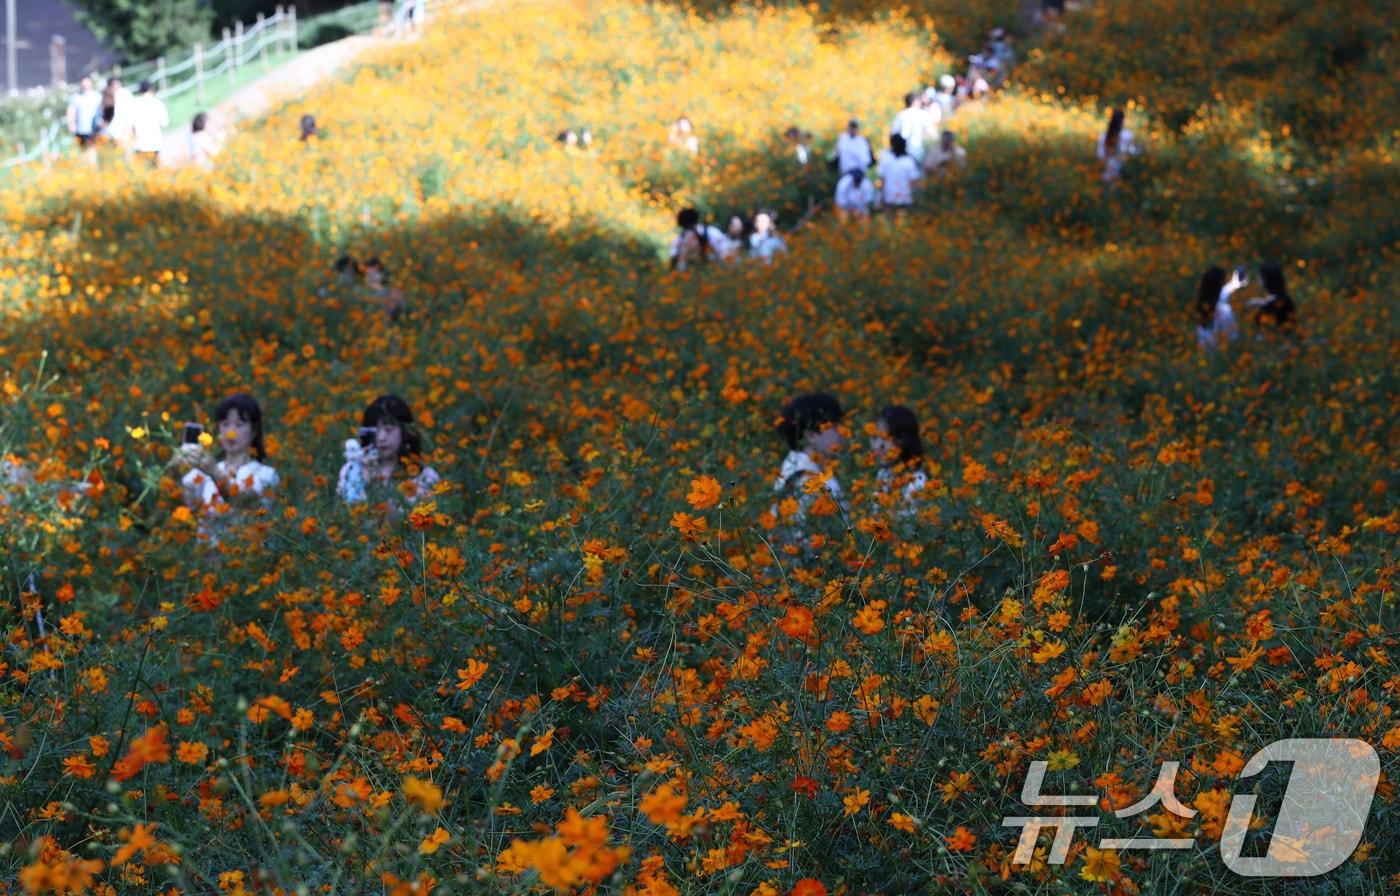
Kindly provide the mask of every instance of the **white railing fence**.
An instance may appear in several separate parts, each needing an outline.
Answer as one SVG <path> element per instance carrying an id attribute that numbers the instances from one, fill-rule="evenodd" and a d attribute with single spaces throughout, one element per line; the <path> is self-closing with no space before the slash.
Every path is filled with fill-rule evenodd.
<path id="1" fill-rule="evenodd" d="M 207 86 L 211 80 L 235 73 L 246 66 L 273 58 L 294 55 L 298 49 L 300 23 L 294 6 L 279 6 L 272 16 L 259 15 L 254 23 L 248 26 L 239 21 L 233 29 L 224 28 L 220 40 L 209 46 L 197 44 L 182 58 L 172 64 L 164 57 L 141 63 L 114 66 L 107 75 L 122 78 L 124 84 L 133 85 L 148 80 L 156 84 L 159 96 L 166 100 L 194 91 L 201 103 L 205 100 Z M 66 119 L 61 118 L 49 125 L 37 138 L 31 148 L 19 143 L 17 154 L 0 162 L 0 169 L 54 158 L 71 148 Z M 416 27 L 423 21 L 427 0 L 396 0 L 396 8 L 386 24 L 377 17 L 369 18 L 358 28 L 344 26 L 347 34 L 367 33 L 383 28 L 387 33 L 397 34 Z M 444 6 L 458 5 L 450 0 L 442 0 Z"/>

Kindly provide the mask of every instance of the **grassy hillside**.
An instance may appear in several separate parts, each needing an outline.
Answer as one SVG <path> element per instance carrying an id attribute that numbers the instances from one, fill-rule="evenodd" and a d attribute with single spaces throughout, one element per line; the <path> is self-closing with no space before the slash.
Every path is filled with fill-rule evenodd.
<path id="1" fill-rule="evenodd" d="M 1396 631 L 1397 264 L 1394 51 L 1373 29 L 1350 50 L 1335 5 L 1266 0 L 1214 11 L 1202 40 L 1168 28 L 1180 3 L 1094 4 L 1024 55 L 1010 91 L 955 118 L 971 164 L 900 225 L 844 230 L 818 208 L 778 262 L 670 274 L 662 261 L 677 207 L 692 202 L 714 216 L 771 204 L 786 228 L 831 193 L 826 172 L 799 170 L 779 136 L 791 124 L 818 133 L 821 153 L 850 114 L 883 131 L 901 93 L 944 72 L 1001 8 L 706 7 L 536 0 L 449 21 L 247 129 L 211 173 L 66 169 L 7 191 L 0 206 L 1 449 L 37 480 L 0 503 L 7 643 L 0 689 L 0 875 L 39 893 L 66 875 L 112 892 L 527 892 L 1280 892 L 1224 868 L 1217 845 L 1243 760 L 1278 737 L 1359 737 L 1376 747 L 1383 774 L 1362 847 L 1316 887 L 1375 893 L 1400 884 L 1393 784 L 1400 734 Z M 181 425 L 245 389 L 262 401 L 279 497 L 214 552 L 199 542 L 170 463 Z M 408 516 L 340 505 L 335 476 L 364 405 L 387 390 L 409 399 L 447 489 Z M 799 544 L 769 509 L 784 450 L 772 426 L 785 399 L 818 387 L 841 398 L 851 444 L 835 472 L 853 505 L 849 518 L 817 508 Z M 1296 340 L 1244 327 L 1219 356 L 1197 349 L 1191 307 L 1200 270 L 1269 258 L 1285 263 L 1301 317 Z M 1047 792 L 1100 794 L 1100 826 L 1077 837 L 1067 865 L 1013 865 L 1022 783 L 1032 760 L 1050 762 Z M 908 403 L 922 420 L 932 495 L 912 520 L 878 501 L 865 427 L 890 402 Z M 1107 810 L 1135 803 L 1171 759 L 1190 820 L 1151 810 L 1143 829 L 1197 840 L 1190 853 L 1097 851 L 1098 838 L 1139 833 Z M 336 283 L 331 263 L 342 253 L 382 256 L 411 311 L 390 325 Z M 1144 154 L 1106 195 L 1092 151 L 1109 102 L 1125 101 Z M 1203 85 L 1229 33 L 1253 35 L 1228 76 Z M 682 112 L 697 123 L 699 156 L 670 149 L 666 128 Z M 597 149 L 566 157 L 553 134 L 587 125 Z M 325 137 L 305 147 L 294 138 L 300 114 L 315 113 Z M 1288 47 L 1285 64 L 1260 63 L 1260 46 Z"/>

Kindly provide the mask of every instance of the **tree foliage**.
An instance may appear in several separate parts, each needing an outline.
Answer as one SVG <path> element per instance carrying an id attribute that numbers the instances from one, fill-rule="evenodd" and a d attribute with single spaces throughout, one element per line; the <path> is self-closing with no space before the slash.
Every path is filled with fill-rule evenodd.
<path id="1" fill-rule="evenodd" d="M 79 0 L 78 15 L 89 28 L 113 50 L 130 60 L 148 59 L 207 40 L 210 33 L 213 12 L 202 0 Z"/>

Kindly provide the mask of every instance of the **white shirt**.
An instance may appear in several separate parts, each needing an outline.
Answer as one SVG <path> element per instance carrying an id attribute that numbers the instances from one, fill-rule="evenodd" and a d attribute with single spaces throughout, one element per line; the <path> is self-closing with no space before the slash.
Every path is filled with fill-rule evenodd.
<path id="1" fill-rule="evenodd" d="M 113 116 L 108 125 L 109 135 L 114 139 L 125 141 L 130 140 L 130 114 L 135 98 L 131 91 L 124 86 L 116 88 L 113 94 Z"/>
<path id="2" fill-rule="evenodd" d="M 165 104 L 151 92 L 137 97 L 130 103 L 129 123 L 133 137 L 133 148 L 139 152 L 160 152 L 164 147 L 164 129 L 169 126 L 169 119 Z"/>
<path id="3" fill-rule="evenodd" d="M 189 155 L 191 164 L 203 168 L 213 168 L 213 140 L 208 131 L 192 132 L 189 139 Z"/>
<path id="4" fill-rule="evenodd" d="M 891 124 L 890 129 L 891 134 L 900 134 L 904 139 L 908 153 L 922 158 L 924 137 L 927 129 L 926 120 L 923 109 L 916 105 L 906 108 L 897 114 Z"/>
<path id="5" fill-rule="evenodd" d="M 1222 342 L 1235 338 L 1238 331 L 1237 323 L 1230 297 L 1241 286 L 1231 281 L 1223 287 L 1215 306 L 1212 324 L 1209 328 L 1197 326 L 1198 344 L 1201 348 L 1209 350 L 1218 348 Z"/>
<path id="6" fill-rule="evenodd" d="M 221 460 L 216 463 L 216 470 L 219 478 L 230 479 L 241 492 L 250 491 L 265 498 L 267 492 L 279 485 L 280 479 L 275 469 L 254 459 L 250 459 L 238 468 L 235 474 L 230 478 L 226 462 Z M 195 469 L 189 471 L 182 479 L 182 485 L 187 489 L 197 492 L 206 510 L 211 510 L 226 497 L 221 494 L 215 481 L 202 471 Z"/>
<path id="7" fill-rule="evenodd" d="M 873 159 L 869 140 L 862 135 L 853 136 L 848 132 L 843 132 L 838 136 L 836 148 L 839 172 L 843 174 L 857 168 L 863 170 L 868 169 L 873 163 Z"/>
<path id="8" fill-rule="evenodd" d="M 1113 180 L 1120 176 L 1124 159 L 1137 154 L 1137 149 L 1132 131 L 1125 129 L 1120 132 L 1116 152 L 1110 153 L 1106 141 L 1106 133 L 1101 133 L 1098 139 L 1096 151 L 1097 158 L 1105 163 L 1103 180 Z"/>
<path id="9" fill-rule="evenodd" d="M 841 178 L 837 185 L 835 193 L 835 203 L 838 209 L 855 212 L 868 213 L 875 197 L 874 183 L 867 177 L 863 178 L 859 187 L 854 186 L 854 178 L 848 173 Z"/>
<path id="10" fill-rule="evenodd" d="M 911 156 L 895 156 L 892 151 L 886 150 L 881 155 L 878 170 L 883 183 L 882 198 L 886 205 L 906 206 L 912 204 L 912 184 L 920 178 L 919 166 Z"/>
<path id="11" fill-rule="evenodd" d="M 100 120 L 103 109 L 103 98 L 101 93 L 94 89 L 89 89 L 73 95 L 68 106 L 68 114 L 72 117 L 73 133 L 85 136 L 93 134 L 100 125 Z"/>
<path id="12" fill-rule="evenodd" d="M 915 470 L 908 478 L 902 491 L 900 503 L 895 514 L 901 518 L 916 515 L 920 507 L 919 503 L 928 484 L 928 478 L 924 470 Z M 894 468 L 884 467 L 877 472 L 877 486 L 880 492 L 888 493 L 895 481 Z"/>
<path id="13" fill-rule="evenodd" d="M 938 136 L 943 115 L 941 106 L 935 101 L 926 106 L 920 106 L 919 109 L 922 115 L 925 136 L 930 143 L 936 142 Z"/>
<path id="14" fill-rule="evenodd" d="M 794 498 L 798 503 L 798 510 L 794 520 L 798 522 L 805 520 L 806 513 L 814 499 L 814 495 L 805 491 L 802 484 L 812 475 L 825 476 L 824 472 L 816 464 L 806 452 L 793 450 L 785 458 L 780 469 L 780 474 L 774 485 L 774 491 L 779 502 L 788 497 Z M 842 505 L 842 492 L 834 476 L 825 477 L 823 485 L 832 499 Z M 775 503 L 771 509 L 775 516 L 779 515 L 778 503 Z"/>
<path id="15" fill-rule="evenodd" d="M 337 494 L 347 503 L 364 503 L 365 471 L 361 462 L 347 461 L 340 470 L 338 479 Z M 412 506 L 417 504 L 429 496 L 441 481 L 440 475 L 430 466 L 422 466 L 418 475 L 409 480 L 411 484 L 404 496 L 407 503 Z M 379 478 L 380 482 L 387 481 Z"/>

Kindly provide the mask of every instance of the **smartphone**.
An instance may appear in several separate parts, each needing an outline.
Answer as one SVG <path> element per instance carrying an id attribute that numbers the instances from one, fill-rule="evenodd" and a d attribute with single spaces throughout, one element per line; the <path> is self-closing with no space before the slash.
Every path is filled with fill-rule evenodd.
<path id="1" fill-rule="evenodd" d="M 202 425 L 195 423 L 185 423 L 183 430 L 183 444 L 198 444 L 204 431 Z"/>
<path id="2" fill-rule="evenodd" d="M 376 427 L 362 427 L 359 428 L 359 440 L 363 448 L 368 448 L 373 447 L 376 441 L 377 431 Z"/>

